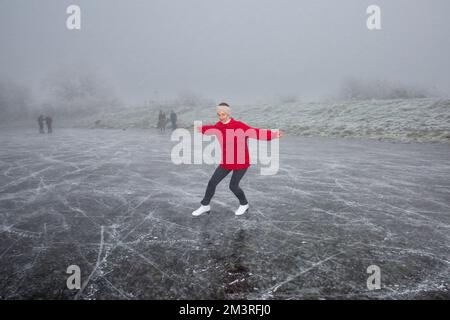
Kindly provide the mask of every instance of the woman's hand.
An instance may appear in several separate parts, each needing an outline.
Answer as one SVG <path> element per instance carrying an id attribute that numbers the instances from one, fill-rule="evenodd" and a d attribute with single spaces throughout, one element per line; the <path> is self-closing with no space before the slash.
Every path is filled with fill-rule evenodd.
<path id="1" fill-rule="evenodd" d="M 284 131 L 283 133 L 280 129 L 280 131 L 275 131 L 274 133 L 274 137 L 276 138 L 280 138 L 284 136 Z"/>

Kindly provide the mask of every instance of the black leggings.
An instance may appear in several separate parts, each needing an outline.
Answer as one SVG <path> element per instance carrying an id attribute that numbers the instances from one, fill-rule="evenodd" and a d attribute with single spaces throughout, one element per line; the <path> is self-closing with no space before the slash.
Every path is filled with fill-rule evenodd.
<path id="1" fill-rule="evenodd" d="M 237 170 L 228 170 L 223 168 L 219 165 L 216 169 L 208 183 L 204 198 L 201 202 L 202 205 L 209 205 L 210 202 L 215 192 L 217 185 L 228 175 L 230 171 L 233 171 L 229 187 L 230 189 L 236 196 L 238 198 L 241 205 L 245 205 L 248 204 L 247 200 L 243 191 L 239 186 L 240 181 L 246 172 L 248 168 Z"/>

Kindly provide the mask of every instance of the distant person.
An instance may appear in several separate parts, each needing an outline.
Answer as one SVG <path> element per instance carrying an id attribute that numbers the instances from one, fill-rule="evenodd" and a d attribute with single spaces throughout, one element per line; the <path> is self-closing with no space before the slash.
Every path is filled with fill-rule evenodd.
<path id="1" fill-rule="evenodd" d="M 175 130 L 177 127 L 176 123 L 177 121 L 177 116 L 176 114 L 172 109 L 170 115 L 170 120 L 172 124 L 172 130 Z"/>
<path id="2" fill-rule="evenodd" d="M 38 118 L 39 131 L 41 134 L 45 133 L 44 130 L 44 116 L 41 114 Z"/>
<path id="3" fill-rule="evenodd" d="M 163 112 L 160 110 L 158 118 L 157 127 L 158 129 L 162 130 L 162 124 Z"/>
<path id="4" fill-rule="evenodd" d="M 163 114 L 163 131 L 165 132 L 166 127 L 168 122 L 170 121 L 166 115 L 165 111 Z"/>
<path id="5" fill-rule="evenodd" d="M 166 114 L 164 112 L 160 111 L 159 120 L 159 124 L 160 132 L 165 132 L 166 125 L 167 123 Z"/>
<path id="6" fill-rule="evenodd" d="M 47 133 L 52 133 L 52 121 L 53 121 L 51 117 L 49 116 L 48 115 L 45 119 L 45 120 L 47 127 Z"/>

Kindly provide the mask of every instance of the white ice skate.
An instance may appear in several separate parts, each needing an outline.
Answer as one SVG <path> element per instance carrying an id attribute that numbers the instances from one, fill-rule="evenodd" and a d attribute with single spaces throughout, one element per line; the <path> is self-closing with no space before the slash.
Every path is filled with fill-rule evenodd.
<path id="1" fill-rule="evenodd" d="M 194 216 L 198 216 L 204 213 L 209 213 L 210 211 L 210 205 L 201 205 L 198 209 L 192 212 L 193 217 Z"/>
<path id="2" fill-rule="evenodd" d="M 248 210 L 249 206 L 248 204 L 244 205 L 240 205 L 238 209 L 235 211 L 235 215 L 237 215 L 238 216 L 243 214 Z"/>

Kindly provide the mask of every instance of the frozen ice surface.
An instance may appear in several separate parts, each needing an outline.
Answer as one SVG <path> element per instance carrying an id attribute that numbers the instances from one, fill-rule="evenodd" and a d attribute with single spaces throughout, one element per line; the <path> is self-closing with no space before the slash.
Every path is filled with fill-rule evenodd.
<path id="1" fill-rule="evenodd" d="M 228 188 L 229 176 L 218 186 L 210 215 L 192 217 L 191 212 L 198 207 L 214 165 L 173 165 L 170 159 L 171 142 L 168 135 L 149 130 L 56 129 L 52 135 L 39 135 L 34 131 L 4 130 L 0 138 L 0 299 L 283 299 L 450 298 L 450 144 L 409 144 L 347 139 L 286 137 L 280 141 L 280 170 L 276 176 L 260 176 L 257 165 L 251 168 L 241 182 L 250 204 L 250 211 L 240 218 L 233 215 L 239 203 Z M 70 291 L 66 286 L 68 265 L 78 265 L 81 269 L 82 289 Z M 367 269 L 372 264 L 381 268 L 381 290 L 367 289 Z"/>

